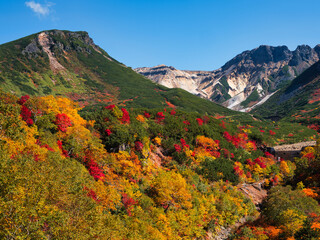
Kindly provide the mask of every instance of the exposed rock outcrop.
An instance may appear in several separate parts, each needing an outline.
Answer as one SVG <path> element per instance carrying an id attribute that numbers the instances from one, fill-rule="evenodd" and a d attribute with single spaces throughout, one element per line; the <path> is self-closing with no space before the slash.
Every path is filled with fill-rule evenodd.
<path id="1" fill-rule="evenodd" d="M 141 68 L 137 68 L 136 71 L 157 83 L 165 86 L 171 88 L 181 88 L 186 90 L 191 93 L 205 97 L 207 96 L 206 93 L 197 88 L 200 86 L 201 79 L 198 75 L 191 72 L 184 71 L 178 70 L 173 67 L 168 66 L 164 65 L 160 65 L 152 68 L 146 68 L 148 67 Z"/>
<path id="2" fill-rule="evenodd" d="M 65 56 L 69 52 L 73 51 L 80 52 L 87 54 L 92 54 L 93 51 L 95 51 L 102 55 L 110 61 L 113 61 L 99 46 L 95 44 L 86 31 L 75 32 L 56 30 L 51 30 L 49 31 L 45 31 L 38 34 L 36 36 L 22 51 L 22 55 L 27 55 L 28 58 L 36 57 L 43 53 L 48 56 L 51 70 L 55 73 L 60 72 L 65 70 L 65 67 L 60 63 L 55 55 L 57 53 L 61 53 Z"/>
<path id="3" fill-rule="evenodd" d="M 49 37 L 45 32 L 43 32 L 38 35 L 38 41 L 40 45 L 41 45 L 44 52 L 48 55 L 51 69 L 54 72 L 58 72 L 66 69 L 63 67 L 57 60 L 54 56 L 53 52 L 51 51 L 50 47 L 54 44 Z"/>
<path id="4" fill-rule="evenodd" d="M 320 59 L 320 44 L 314 48 L 304 45 L 298 46 L 295 51 L 291 51 L 285 46 L 274 47 L 263 45 L 250 51 L 245 51 L 232 59 L 219 69 L 212 71 L 186 71 L 178 70 L 172 67 L 161 65 L 150 68 L 140 68 L 134 69 L 139 73 L 156 82 L 171 88 L 176 87 L 182 88 L 190 92 L 224 105 L 232 109 L 239 110 L 249 108 L 257 103 L 266 96 L 273 92 L 286 83 L 294 78 Z"/>
<path id="5" fill-rule="evenodd" d="M 33 39 L 30 44 L 28 44 L 22 52 L 23 55 L 30 54 L 36 54 L 41 52 L 42 51 L 38 48 L 37 41 L 34 39 Z"/>
<path id="6" fill-rule="evenodd" d="M 264 181 L 260 181 L 252 184 L 240 184 L 237 186 L 240 191 L 246 196 L 252 200 L 258 210 L 263 201 L 267 196 L 267 190 L 263 188 Z"/>

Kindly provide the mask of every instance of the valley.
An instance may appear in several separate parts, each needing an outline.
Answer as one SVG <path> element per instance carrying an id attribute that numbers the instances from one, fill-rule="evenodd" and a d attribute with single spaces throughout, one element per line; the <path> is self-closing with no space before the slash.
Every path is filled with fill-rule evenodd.
<path id="1" fill-rule="evenodd" d="M 0 46 L 0 239 L 291 239 L 308 239 L 304 236 L 320 237 L 319 178 L 320 161 L 319 134 L 319 45 L 314 48 L 303 45 L 292 51 L 285 47 L 262 46 L 240 54 L 216 71 L 183 71 L 163 65 L 152 68 L 140 68 L 133 70 L 112 57 L 92 40 L 87 32 L 78 31 L 46 30 Z"/>

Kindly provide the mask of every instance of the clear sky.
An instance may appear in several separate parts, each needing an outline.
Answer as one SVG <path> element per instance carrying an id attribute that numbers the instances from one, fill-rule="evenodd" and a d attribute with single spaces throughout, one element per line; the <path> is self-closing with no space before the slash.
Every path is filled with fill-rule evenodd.
<path id="1" fill-rule="evenodd" d="M 0 0 L 0 44 L 34 33 L 50 29 L 56 29 L 76 31 L 81 30 L 87 31 L 96 43 L 105 50 L 113 57 L 127 65 L 133 67 L 151 66 L 162 64 L 173 66 L 179 69 L 194 70 L 213 70 L 219 68 L 226 62 L 243 51 L 255 48 L 261 45 L 287 45 L 292 51 L 300 44 L 306 44 L 313 47 L 320 42 L 320 19 L 319 15 L 320 5 L 320 0 L 160 0 L 92 0 L 88 1 L 80 0 L 54 0 L 50 1 L 36 0 Z"/>

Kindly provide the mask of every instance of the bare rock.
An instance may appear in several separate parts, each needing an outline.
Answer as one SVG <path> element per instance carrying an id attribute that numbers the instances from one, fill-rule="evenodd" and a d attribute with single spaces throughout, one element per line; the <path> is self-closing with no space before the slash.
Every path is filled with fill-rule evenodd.
<path id="1" fill-rule="evenodd" d="M 264 182 L 265 181 L 260 181 L 252 184 L 240 184 L 237 186 L 240 191 L 246 196 L 252 200 L 258 210 L 263 201 L 267 196 L 267 190 L 263 188 Z"/>
<path id="2" fill-rule="evenodd" d="M 66 70 L 64 69 L 66 68 L 62 66 L 54 56 L 54 54 L 51 50 L 52 45 L 54 45 L 53 41 L 52 40 L 46 32 L 43 32 L 38 35 L 38 41 L 41 46 L 43 50 L 48 56 L 50 64 L 51 69 L 54 73 L 62 71 Z"/>
<path id="3" fill-rule="evenodd" d="M 28 44 L 22 52 L 23 55 L 30 54 L 36 54 L 41 52 L 41 51 L 38 47 L 37 43 L 35 39 L 33 39 L 30 44 Z"/>
<path id="4" fill-rule="evenodd" d="M 283 82 L 292 80 L 299 74 L 319 60 L 320 52 L 320 44 L 313 49 L 306 45 L 298 46 L 296 50 L 291 51 L 285 46 L 274 47 L 263 45 L 252 50 L 243 52 L 232 59 L 219 69 L 212 71 L 189 71 L 179 70 L 169 66 L 161 65 L 149 68 L 138 68 L 134 70 L 155 82 L 170 88 L 182 88 L 192 93 L 221 104 L 229 108 L 236 110 L 245 110 L 246 108 L 256 104 L 261 100 L 275 91 L 279 88 Z M 257 101 L 248 106 L 242 105 L 242 102 L 246 100 L 256 90 L 259 95 Z"/>

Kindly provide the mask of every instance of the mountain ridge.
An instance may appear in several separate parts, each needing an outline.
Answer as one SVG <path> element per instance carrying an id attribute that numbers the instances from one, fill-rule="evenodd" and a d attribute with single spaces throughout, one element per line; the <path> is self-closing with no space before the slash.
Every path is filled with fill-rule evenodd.
<path id="1" fill-rule="evenodd" d="M 296 49 L 291 52 L 287 46 L 281 46 L 275 47 L 262 45 L 254 49 L 245 51 L 237 55 L 217 70 L 207 71 L 178 70 L 173 67 L 162 65 L 149 68 L 136 68 L 135 71 L 162 85 L 169 87 L 180 87 L 192 93 L 214 101 L 235 110 L 241 110 L 255 104 L 264 97 L 278 89 L 292 79 L 300 74 L 314 63 L 319 60 L 320 52 L 320 45 L 317 45 L 313 48 L 307 45 L 299 45 Z M 245 102 L 251 95 L 252 101 Z M 161 71 L 157 70 L 161 67 Z"/>
<path id="2" fill-rule="evenodd" d="M 169 102 L 178 108 L 190 111 L 213 114 L 217 113 L 224 114 L 234 114 L 227 109 L 208 101 L 199 98 L 181 89 L 169 89 L 154 83 L 148 79 L 138 74 L 131 69 L 110 56 L 107 52 L 94 43 L 87 32 L 81 31 L 74 32 L 65 30 L 46 30 L 0 45 L 0 81 L 2 90 L 12 93 L 18 96 L 27 95 L 56 95 L 67 96 L 85 106 L 96 104 L 104 105 L 109 104 L 118 104 L 124 107 L 136 107 L 159 108 L 167 107 Z"/>

